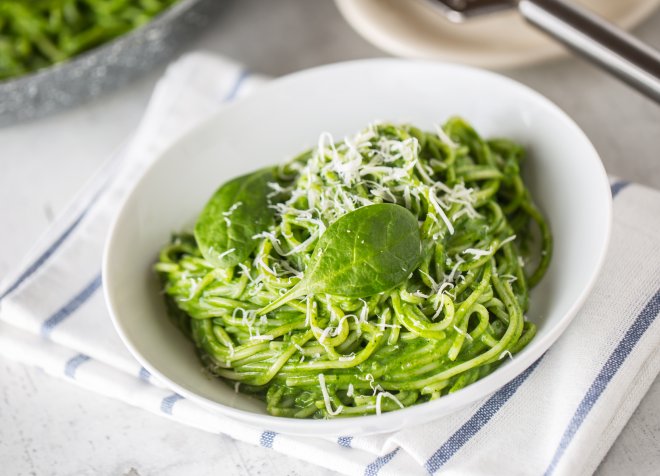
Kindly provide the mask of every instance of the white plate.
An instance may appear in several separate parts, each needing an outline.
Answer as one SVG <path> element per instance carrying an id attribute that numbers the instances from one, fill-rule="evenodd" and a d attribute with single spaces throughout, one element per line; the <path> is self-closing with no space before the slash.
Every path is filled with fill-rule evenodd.
<path id="1" fill-rule="evenodd" d="M 525 22 L 517 11 L 513 10 L 473 19 L 461 24 L 451 23 L 424 0 L 336 0 L 336 4 L 347 21 L 365 38 L 376 46 L 394 55 L 412 58 L 437 59 L 496 69 L 518 66 L 546 60 L 566 52 L 559 44 Z M 577 0 L 582 4 L 623 28 L 631 28 L 648 16 L 660 4 L 660 0 Z"/>
<path id="2" fill-rule="evenodd" d="M 401 60 L 369 60 L 327 66 L 298 73 L 274 82 L 244 100 L 225 109 L 172 147 L 146 172 L 122 206 L 109 237 L 104 258 L 103 279 L 107 301 L 117 329 L 129 349 L 148 370 L 180 394 L 211 409 L 253 425 L 279 432 L 315 435 L 360 434 L 390 431 L 439 417 L 486 396 L 515 377 L 541 356 L 566 328 L 593 284 L 604 257 L 609 234 L 611 201 L 607 179 L 596 151 L 574 122 L 545 98 L 525 86 L 499 75 L 462 66 Z M 299 420 L 266 415 L 264 404 L 236 393 L 228 386 L 203 374 L 192 344 L 168 321 L 153 268 L 159 249 L 167 242 L 171 233 L 191 225 L 204 204 L 218 185 L 237 175 L 270 164 L 281 162 L 316 143 L 320 131 L 328 131 L 338 138 L 358 130 L 376 119 L 410 122 L 427 129 L 455 114 L 465 117 L 485 136 L 507 136 L 523 144 L 529 150 L 527 177 L 536 200 L 547 215 L 555 236 L 555 255 L 547 276 L 533 293 L 528 317 L 538 325 L 538 335 L 523 351 L 492 374 L 458 392 L 427 403 L 383 415 L 329 420 Z"/>

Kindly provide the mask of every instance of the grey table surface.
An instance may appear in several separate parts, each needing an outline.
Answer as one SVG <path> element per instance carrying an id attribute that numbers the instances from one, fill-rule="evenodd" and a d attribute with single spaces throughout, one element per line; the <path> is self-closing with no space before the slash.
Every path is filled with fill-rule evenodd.
<path id="1" fill-rule="evenodd" d="M 89 393 L 35 369 L 0 359 L 0 473 L 10 475 L 212 475 L 298 475 L 335 473 L 267 450 L 188 428 L 113 400 Z M 124 89 L 55 116 L 0 129 L 0 277 L 16 267 L 37 238 L 109 154 L 135 129 L 154 85 L 162 71 L 162 67 Z M 221 53 L 243 62 L 254 72 L 276 76 L 320 64 L 359 58 L 386 56 L 351 30 L 338 13 L 332 1 L 279 0 L 275 1 L 244 0 L 228 2 L 224 11 L 195 43 L 186 46 L 186 50 L 201 49 Z M 503 72 L 548 96 L 576 120 L 597 147 L 608 173 L 660 188 L 660 107 L 582 61 L 571 57 Z M 657 474 L 660 457 L 660 378 L 654 384 L 596 472 L 600 476 Z M 660 48 L 660 11 L 634 31 L 646 41 Z"/>

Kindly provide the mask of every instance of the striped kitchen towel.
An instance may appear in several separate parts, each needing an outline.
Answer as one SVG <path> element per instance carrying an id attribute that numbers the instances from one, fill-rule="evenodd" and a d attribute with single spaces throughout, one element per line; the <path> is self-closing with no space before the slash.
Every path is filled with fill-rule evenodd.
<path id="1" fill-rule="evenodd" d="M 394 433 L 367 437 L 342 436 L 332 439 L 294 437 L 248 427 L 205 410 L 164 387 L 132 358 L 120 341 L 111 324 L 100 288 L 101 253 L 111 220 L 123 198 L 142 170 L 177 138 L 221 108 L 223 103 L 246 94 L 264 80 L 249 75 L 238 65 L 213 56 L 196 53 L 185 56 L 171 66 L 157 86 L 142 123 L 125 148 L 109 161 L 36 246 L 23 268 L 0 287 L 0 355 L 35 366 L 94 391 L 161 414 L 179 422 L 268 448 L 348 474 L 435 474 L 506 475 L 527 474 L 584 475 L 593 473 L 660 370 L 660 213 L 660 192 L 616 180 L 611 187 L 614 198 L 614 224 L 608 257 L 592 294 L 562 338 L 527 370 L 491 396 L 445 418 Z"/>

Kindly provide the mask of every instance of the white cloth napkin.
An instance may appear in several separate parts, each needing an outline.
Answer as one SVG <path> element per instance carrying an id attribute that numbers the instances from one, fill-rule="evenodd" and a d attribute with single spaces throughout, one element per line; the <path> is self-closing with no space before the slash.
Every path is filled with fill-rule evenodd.
<path id="1" fill-rule="evenodd" d="M 131 357 L 113 330 L 100 288 L 101 255 L 109 224 L 121 200 L 143 169 L 180 136 L 221 108 L 224 103 L 247 93 L 264 80 L 249 75 L 239 65 L 209 55 L 196 53 L 185 56 L 171 66 L 157 86 L 143 120 L 133 139 L 103 168 L 42 239 L 21 269 L 0 287 L 0 355 L 36 366 L 91 390 L 172 418 L 182 423 L 282 452 L 348 474 L 436 474 L 505 475 L 527 474 L 584 475 L 593 473 L 660 370 L 660 254 L 660 192 L 619 181 L 613 183 L 614 223 L 608 258 L 591 296 L 560 340 L 531 367 L 492 396 L 448 417 L 418 427 L 389 434 L 367 437 L 343 436 L 333 439 L 291 437 L 264 429 L 260 431 L 209 412 L 165 388 Z"/>

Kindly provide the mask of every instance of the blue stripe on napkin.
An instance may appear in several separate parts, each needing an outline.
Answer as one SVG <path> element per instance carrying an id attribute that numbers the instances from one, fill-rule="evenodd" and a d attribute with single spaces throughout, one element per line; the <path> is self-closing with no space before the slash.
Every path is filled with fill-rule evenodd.
<path id="1" fill-rule="evenodd" d="M 523 383 L 532 373 L 544 357 L 542 356 L 522 373 L 503 387 L 492 396 L 475 412 L 473 416 L 454 433 L 425 463 L 425 467 L 431 475 L 441 467 L 492 419 L 500 409 L 516 392 Z"/>
<path id="2" fill-rule="evenodd" d="M 612 198 L 616 197 L 621 191 L 629 185 L 630 185 L 630 182 L 621 180 L 623 181 L 618 181 L 612 184 L 611 187 L 611 192 Z"/>
<path id="3" fill-rule="evenodd" d="M 516 392 L 519 387 L 533 371 L 543 357 L 542 357 L 529 368 L 526 371 L 504 387 L 490 398 L 472 417 L 429 458 L 425 465 L 428 472 L 433 473 L 441 467 L 494 416 L 504 403 Z M 628 181 L 619 181 L 611 184 L 611 192 L 613 198 L 622 190 L 630 184 Z M 504 401 L 493 401 L 504 397 Z"/>
<path id="4" fill-rule="evenodd" d="M 147 369 L 143 367 L 141 367 L 139 371 L 138 378 L 143 381 L 148 382 L 151 376 L 150 372 Z"/>
<path id="5" fill-rule="evenodd" d="M 272 448 L 273 446 L 274 440 L 277 434 L 276 432 L 270 431 L 265 431 L 261 434 L 259 443 L 261 447 Z"/>
<path id="6" fill-rule="evenodd" d="M 82 221 L 100 194 L 96 194 L 89 203 L 76 218 L 52 244 L 39 256 L 36 259 L 5 291 L 0 294 L 0 301 L 9 294 L 14 291 L 27 279 L 33 274 L 55 253 Z"/>
<path id="7" fill-rule="evenodd" d="M 250 75 L 249 71 L 245 70 L 241 70 L 238 75 L 232 87 L 227 94 L 223 99 L 223 102 L 229 102 L 235 98 L 244 82 Z"/>
<path id="8" fill-rule="evenodd" d="M 40 332 L 42 336 L 47 337 L 55 327 L 71 315 L 90 298 L 101 285 L 101 275 L 99 272 L 93 279 L 80 293 L 75 296 L 61 308 L 48 318 L 42 325 Z"/>
<path id="9" fill-rule="evenodd" d="M 647 303 L 610 356 L 580 403 L 563 435 L 552 459 L 544 475 L 553 474 L 562 456 L 582 424 L 610 382 L 643 335 L 654 321 L 660 312 L 660 288 Z"/>
<path id="10" fill-rule="evenodd" d="M 160 406 L 161 411 L 166 414 L 172 415 L 173 409 L 175 403 L 184 398 L 180 395 L 176 393 L 168 396 L 163 399 Z"/>
<path id="11" fill-rule="evenodd" d="M 343 447 L 350 448 L 351 448 L 353 437 L 351 436 L 340 436 L 337 441 L 338 444 Z"/>
<path id="12" fill-rule="evenodd" d="M 20 274 L 12 284 L 0 293 L 0 301 L 15 290 L 27 279 L 32 275 L 56 252 L 72 233 L 80 224 L 101 195 L 107 184 L 107 179 L 112 176 L 105 178 L 103 184 L 99 190 L 92 196 L 89 202 L 84 207 L 80 213 L 68 227 L 52 243 L 41 255 L 37 257 L 33 263 L 26 268 L 24 272 Z M 252 74 L 247 70 L 243 69 L 238 74 L 231 88 L 222 100 L 222 102 L 227 102 L 232 101 L 236 97 L 245 81 Z"/>
<path id="13" fill-rule="evenodd" d="M 64 372 L 65 376 L 75 379 L 75 374 L 79 366 L 85 362 L 89 361 L 90 357 L 84 354 L 78 354 L 67 361 L 65 365 Z"/>
<path id="14" fill-rule="evenodd" d="M 400 450 L 400 447 L 387 454 L 383 456 L 377 458 L 365 468 L 364 476 L 376 476 L 382 467 L 389 463 Z"/>

